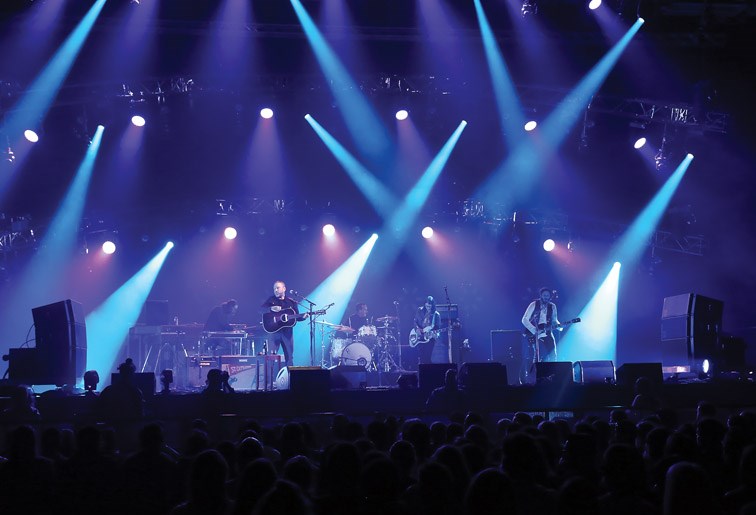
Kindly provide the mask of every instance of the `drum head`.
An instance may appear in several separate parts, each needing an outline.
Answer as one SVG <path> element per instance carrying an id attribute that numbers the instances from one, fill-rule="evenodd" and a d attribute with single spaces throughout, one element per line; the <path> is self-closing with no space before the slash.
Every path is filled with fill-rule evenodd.
<path id="1" fill-rule="evenodd" d="M 370 350 L 364 343 L 356 342 L 347 346 L 343 351 L 341 357 L 343 365 L 358 365 L 367 368 L 369 367 L 372 361 L 372 355 Z"/>

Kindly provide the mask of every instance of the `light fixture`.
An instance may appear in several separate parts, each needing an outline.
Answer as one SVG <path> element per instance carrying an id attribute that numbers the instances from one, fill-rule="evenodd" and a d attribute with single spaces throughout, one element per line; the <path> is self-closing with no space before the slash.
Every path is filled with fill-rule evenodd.
<path id="1" fill-rule="evenodd" d="M 529 132 L 534 130 L 537 126 L 537 122 L 534 120 L 530 120 L 524 124 L 524 130 Z"/>
<path id="2" fill-rule="evenodd" d="M 39 141 L 39 136 L 34 130 L 28 129 L 24 131 L 24 136 L 26 140 L 32 143 L 35 143 Z"/>
<path id="3" fill-rule="evenodd" d="M 265 119 L 269 119 L 273 117 L 274 114 L 272 109 L 267 107 L 260 110 L 260 116 Z"/>
<path id="4" fill-rule="evenodd" d="M 331 224 L 327 224 L 323 226 L 322 231 L 325 236 L 330 237 L 334 235 L 336 231 L 334 226 Z"/>
<path id="5" fill-rule="evenodd" d="M 116 245 L 113 241 L 109 240 L 106 240 L 102 245 L 101 247 L 103 252 L 108 255 L 115 253 L 116 249 Z"/>
<path id="6" fill-rule="evenodd" d="M 522 0 L 521 12 L 523 17 L 530 15 L 535 15 L 538 11 L 537 0 Z"/>
<path id="7" fill-rule="evenodd" d="M 434 234 L 434 231 L 432 227 L 428 226 L 427 226 L 422 229 L 421 234 L 423 238 L 428 239 L 432 238 Z"/>
<path id="8" fill-rule="evenodd" d="M 238 234 L 237 230 L 233 227 L 228 226 L 224 230 L 224 237 L 228 240 L 232 240 L 236 238 Z"/>
<path id="9" fill-rule="evenodd" d="M 404 109 L 401 109 L 397 111 L 395 115 L 396 119 L 400 121 L 404 120 L 408 118 L 408 111 Z"/>
<path id="10" fill-rule="evenodd" d="M 131 117 L 131 122 L 134 126 L 138 127 L 142 127 L 145 126 L 146 122 L 145 118 L 140 115 L 135 115 Z"/>
<path id="11" fill-rule="evenodd" d="M 594 10 L 601 6 L 602 2 L 602 0 L 590 0 L 589 4 L 588 5 L 589 9 Z"/>
<path id="12" fill-rule="evenodd" d="M 549 238 L 543 242 L 543 249 L 547 252 L 551 252 L 555 249 L 556 245 L 555 241 L 553 239 Z"/>
<path id="13" fill-rule="evenodd" d="M 640 149 L 644 147 L 647 141 L 646 137 L 640 137 L 634 142 L 633 147 L 636 149 Z"/>

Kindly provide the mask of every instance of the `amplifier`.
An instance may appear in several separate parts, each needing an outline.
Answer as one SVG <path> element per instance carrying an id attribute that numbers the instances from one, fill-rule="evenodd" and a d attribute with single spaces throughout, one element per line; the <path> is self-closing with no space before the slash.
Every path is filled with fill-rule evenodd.
<path id="1" fill-rule="evenodd" d="M 276 355 L 258 356 L 234 355 L 224 355 L 220 357 L 220 369 L 229 373 L 229 384 L 236 390 L 272 390 L 274 379 L 280 368 L 280 356 Z"/>
<path id="2" fill-rule="evenodd" d="M 219 358 L 208 356 L 188 356 L 187 377 L 187 386 L 193 388 L 204 388 L 206 385 L 207 372 L 211 369 L 216 368 L 220 368 L 220 363 Z"/>

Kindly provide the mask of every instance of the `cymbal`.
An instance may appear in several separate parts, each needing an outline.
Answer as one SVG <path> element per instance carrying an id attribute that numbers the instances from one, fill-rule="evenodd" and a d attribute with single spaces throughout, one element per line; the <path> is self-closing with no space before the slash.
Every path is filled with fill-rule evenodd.
<path id="1" fill-rule="evenodd" d="M 325 321 L 317 320 L 313 321 L 317 324 L 319 324 L 329 326 L 338 327 L 339 325 Z"/>
<path id="2" fill-rule="evenodd" d="M 380 317 L 375 319 L 376 322 L 389 322 L 398 320 L 398 316 L 394 316 L 386 315 L 387 316 Z"/>

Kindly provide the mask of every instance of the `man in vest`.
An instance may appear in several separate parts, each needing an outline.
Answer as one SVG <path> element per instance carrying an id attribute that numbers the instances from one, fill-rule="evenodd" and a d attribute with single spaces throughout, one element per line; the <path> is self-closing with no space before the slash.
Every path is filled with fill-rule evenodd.
<path id="1" fill-rule="evenodd" d="M 529 384 L 529 377 L 535 373 L 534 364 L 539 361 L 556 361 L 557 357 L 556 344 L 553 331 L 559 324 L 556 305 L 552 302 L 552 291 L 546 287 L 539 289 L 539 299 L 531 302 L 522 318 L 522 323 L 525 328 L 522 349 L 522 363 L 520 371 L 520 384 Z"/>

